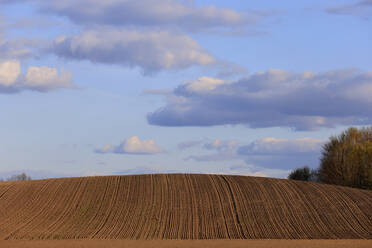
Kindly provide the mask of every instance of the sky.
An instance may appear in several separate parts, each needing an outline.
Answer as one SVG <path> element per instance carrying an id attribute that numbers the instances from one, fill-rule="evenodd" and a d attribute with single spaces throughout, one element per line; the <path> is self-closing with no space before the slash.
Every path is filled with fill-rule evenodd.
<path id="1" fill-rule="evenodd" d="M 372 124 L 372 0 L 366 0 L 256 1 L 176 0 L 67 0 L 63 1 L 21 0 L 0 0 L 0 178 L 5 178 L 15 173 L 24 172 L 35 178 L 153 173 L 214 173 L 285 178 L 292 169 L 307 165 L 315 169 L 319 164 L 322 146 L 333 135 L 337 135 L 350 126 L 367 126 Z"/>

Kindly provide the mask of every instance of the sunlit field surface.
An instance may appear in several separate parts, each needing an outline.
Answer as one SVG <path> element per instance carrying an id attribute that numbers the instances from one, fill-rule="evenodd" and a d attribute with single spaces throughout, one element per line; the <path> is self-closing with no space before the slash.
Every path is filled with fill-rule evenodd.
<path id="1" fill-rule="evenodd" d="M 85 248 L 163 248 L 197 248 L 201 247 L 206 248 L 239 248 L 243 247 L 266 248 L 337 248 L 368 248 L 372 247 L 372 240 L 154 240 L 150 241 L 122 240 L 54 240 L 52 241 L 0 241 L 0 247 L 5 248 Z"/>
<path id="2" fill-rule="evenodd" d="M 73 239 L 139 239 L 143 240 L 170 239 L 192 240 L 199 239 L 372 239 L 372 191 L 315 183 L 278 179 L 241 176 L 173 174 L 118 176 L 53 179 L 34 181 L 0 183 L 0 240 L 50 240 Z"/>

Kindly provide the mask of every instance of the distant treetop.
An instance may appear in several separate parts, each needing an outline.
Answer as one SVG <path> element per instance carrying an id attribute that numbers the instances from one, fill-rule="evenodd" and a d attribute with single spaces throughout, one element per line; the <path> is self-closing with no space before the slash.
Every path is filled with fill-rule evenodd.
<path id="1" fill-rule="evenodd" d="M 22 174 L 18 174 L 12 175 L 9 179 L 8 177 L 7 181 L 25 181 L 32 180 L 31 177 L 27 176 L 26 173 L 20 173 Z"/>

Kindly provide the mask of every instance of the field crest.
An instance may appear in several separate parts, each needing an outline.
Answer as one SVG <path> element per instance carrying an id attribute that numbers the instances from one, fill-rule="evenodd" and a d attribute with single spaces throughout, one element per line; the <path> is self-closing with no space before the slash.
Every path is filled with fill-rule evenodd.
<path id="1" fill-rule="evenodd" d="M 372 192 L 350 188 L 277 179 L 236 176 L 208 175 L 165 174 L 163 175 L 143 175 L 54 179 L 35 181 L 7 183 L 0 183 L 0 240 L 26 239 L 192 239 L 372 239 Z"/>

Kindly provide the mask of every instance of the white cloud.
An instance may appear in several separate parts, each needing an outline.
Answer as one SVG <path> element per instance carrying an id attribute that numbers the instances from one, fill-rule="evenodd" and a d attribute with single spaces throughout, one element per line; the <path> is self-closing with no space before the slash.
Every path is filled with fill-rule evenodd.
<path id="1" fill-rule="evenodd" d="M 62 88 L 74 88 L 75 86 L 72 79 L 72 73 L 63 70 L 59 73 L 56 68 L 51 68 L 44 66 L 40 67 L 36 67 L 32 66 L 28 67 L 27 71 L 25 75 L 22 74 L 20 62 L 15 60 L 6 61 L 0 62 L 0 93 L 16 93 L 25 90 L 33 90 L 41 92 L 46 92 Z"/>
<path id="2" fill-rule="evenodd" d="M 0 93 L 16 93 L 25 90 L 33 90 L 43 92 L 45 92 L 61 88 L 74 88 L 72 77 L 72 73 L 63 70 L 62 68 L 60 72 L 55 68 L 51 68 L 44 66 L 38 67 L 32 66 L 28 67 L 25 74 L 22 73 L 20 60 L 27 58 L 33 55 L 33 48 L 41 47 L 42 40 L 33 40 L 25 38 L 6 39 L 6 22 L 0 15 Z"/>
<path id="3" fill-rule="evenodd" d="M 68 72 L 63 69 L 62 68 L 60 74 L 56 68 L 50 68 L 45 66 L 39 67 L 32 67 L 34 66 L 28 68 L 24 81 L 24 86 L 33 89 L 40 91 L 48 91 L 60 88 L 70 88 L 74 87 L 72 83 L 72 73 Z"/>
<path id="4" fill-rule="evenodd" d="M 157 145 L 154 140 L 145 140 L 141 141 L 137 136 L 133 136 L 129 138 L 128 138 L 118 146 L 108 145 L 104 146 L 103 148 L 99 149 L 96 150 L 97 153 L 108 153 L 127 154 L 148 155 L 152 154 L 156 154 L 164 152 L 164 150 Z"/>
<path id="5" fill-rule="evenodd" d="M 88 60 L 95 63 L 116 64 L 128 67 L 140 67 L 147 74 L 165 69 L 184 69 L 195 65 L 202 66 L 215 64 L 216 60 L 206 51 L 201 48 L 196 41 L 185 35 L 174 34 L 166 31 L 143 32 L 130 30 L 118 30 L 107 28 L 100 28 L 95 30 L 85 31 L 76 35 L 61 37 L 57 38 L 50 50 L 58 56 L 71 59 L 80 60 Z"/>
<path id="6" fill-rule="evenodd" d="M 20 63 L 17 61 L 13 61 L 6 61 L 2 63 L 0 63 L 0 85 L 5 86 L 3 87 L 8 87 L 15 83 L 17 79 L 20 75 L 21 74 L 21 70 Z"/>
<path id="7" fill-rule="evenodd" d="M 276 127 L 287 127 L 297 130 L 316 130 L 323 127 L 331 128 L 341 125 L 372 125 L 372 104 L 370 93 L 372 86 L 372 72 L 360 72 L 356 70 L 341 70 L 322 73 L 307 72 L 296 74 L 276 69 L 272 69 L 265 72 L 259 72 L 235 82 L 224 83 L 212 80 L 220 83 L 205 83 L 204 80 L 191 81 L 174 89 L 172 94 L 167 97 L 167 105 L 147 115 L 149 124 L 164 126 L 207 126 L 233 124 L 243 124 L 253 128 Z"/>
<path id="8" fill-rule="evenodd" d="M 224 81 L 216 78 L 206 77 L 201 77 L 197 79 L 198 80 L 187 82 L 185 85 L 186 90 L 190 92 L 206 92 L 214 90 L 219 85 L 225 84 L 224 83 Z"/>

